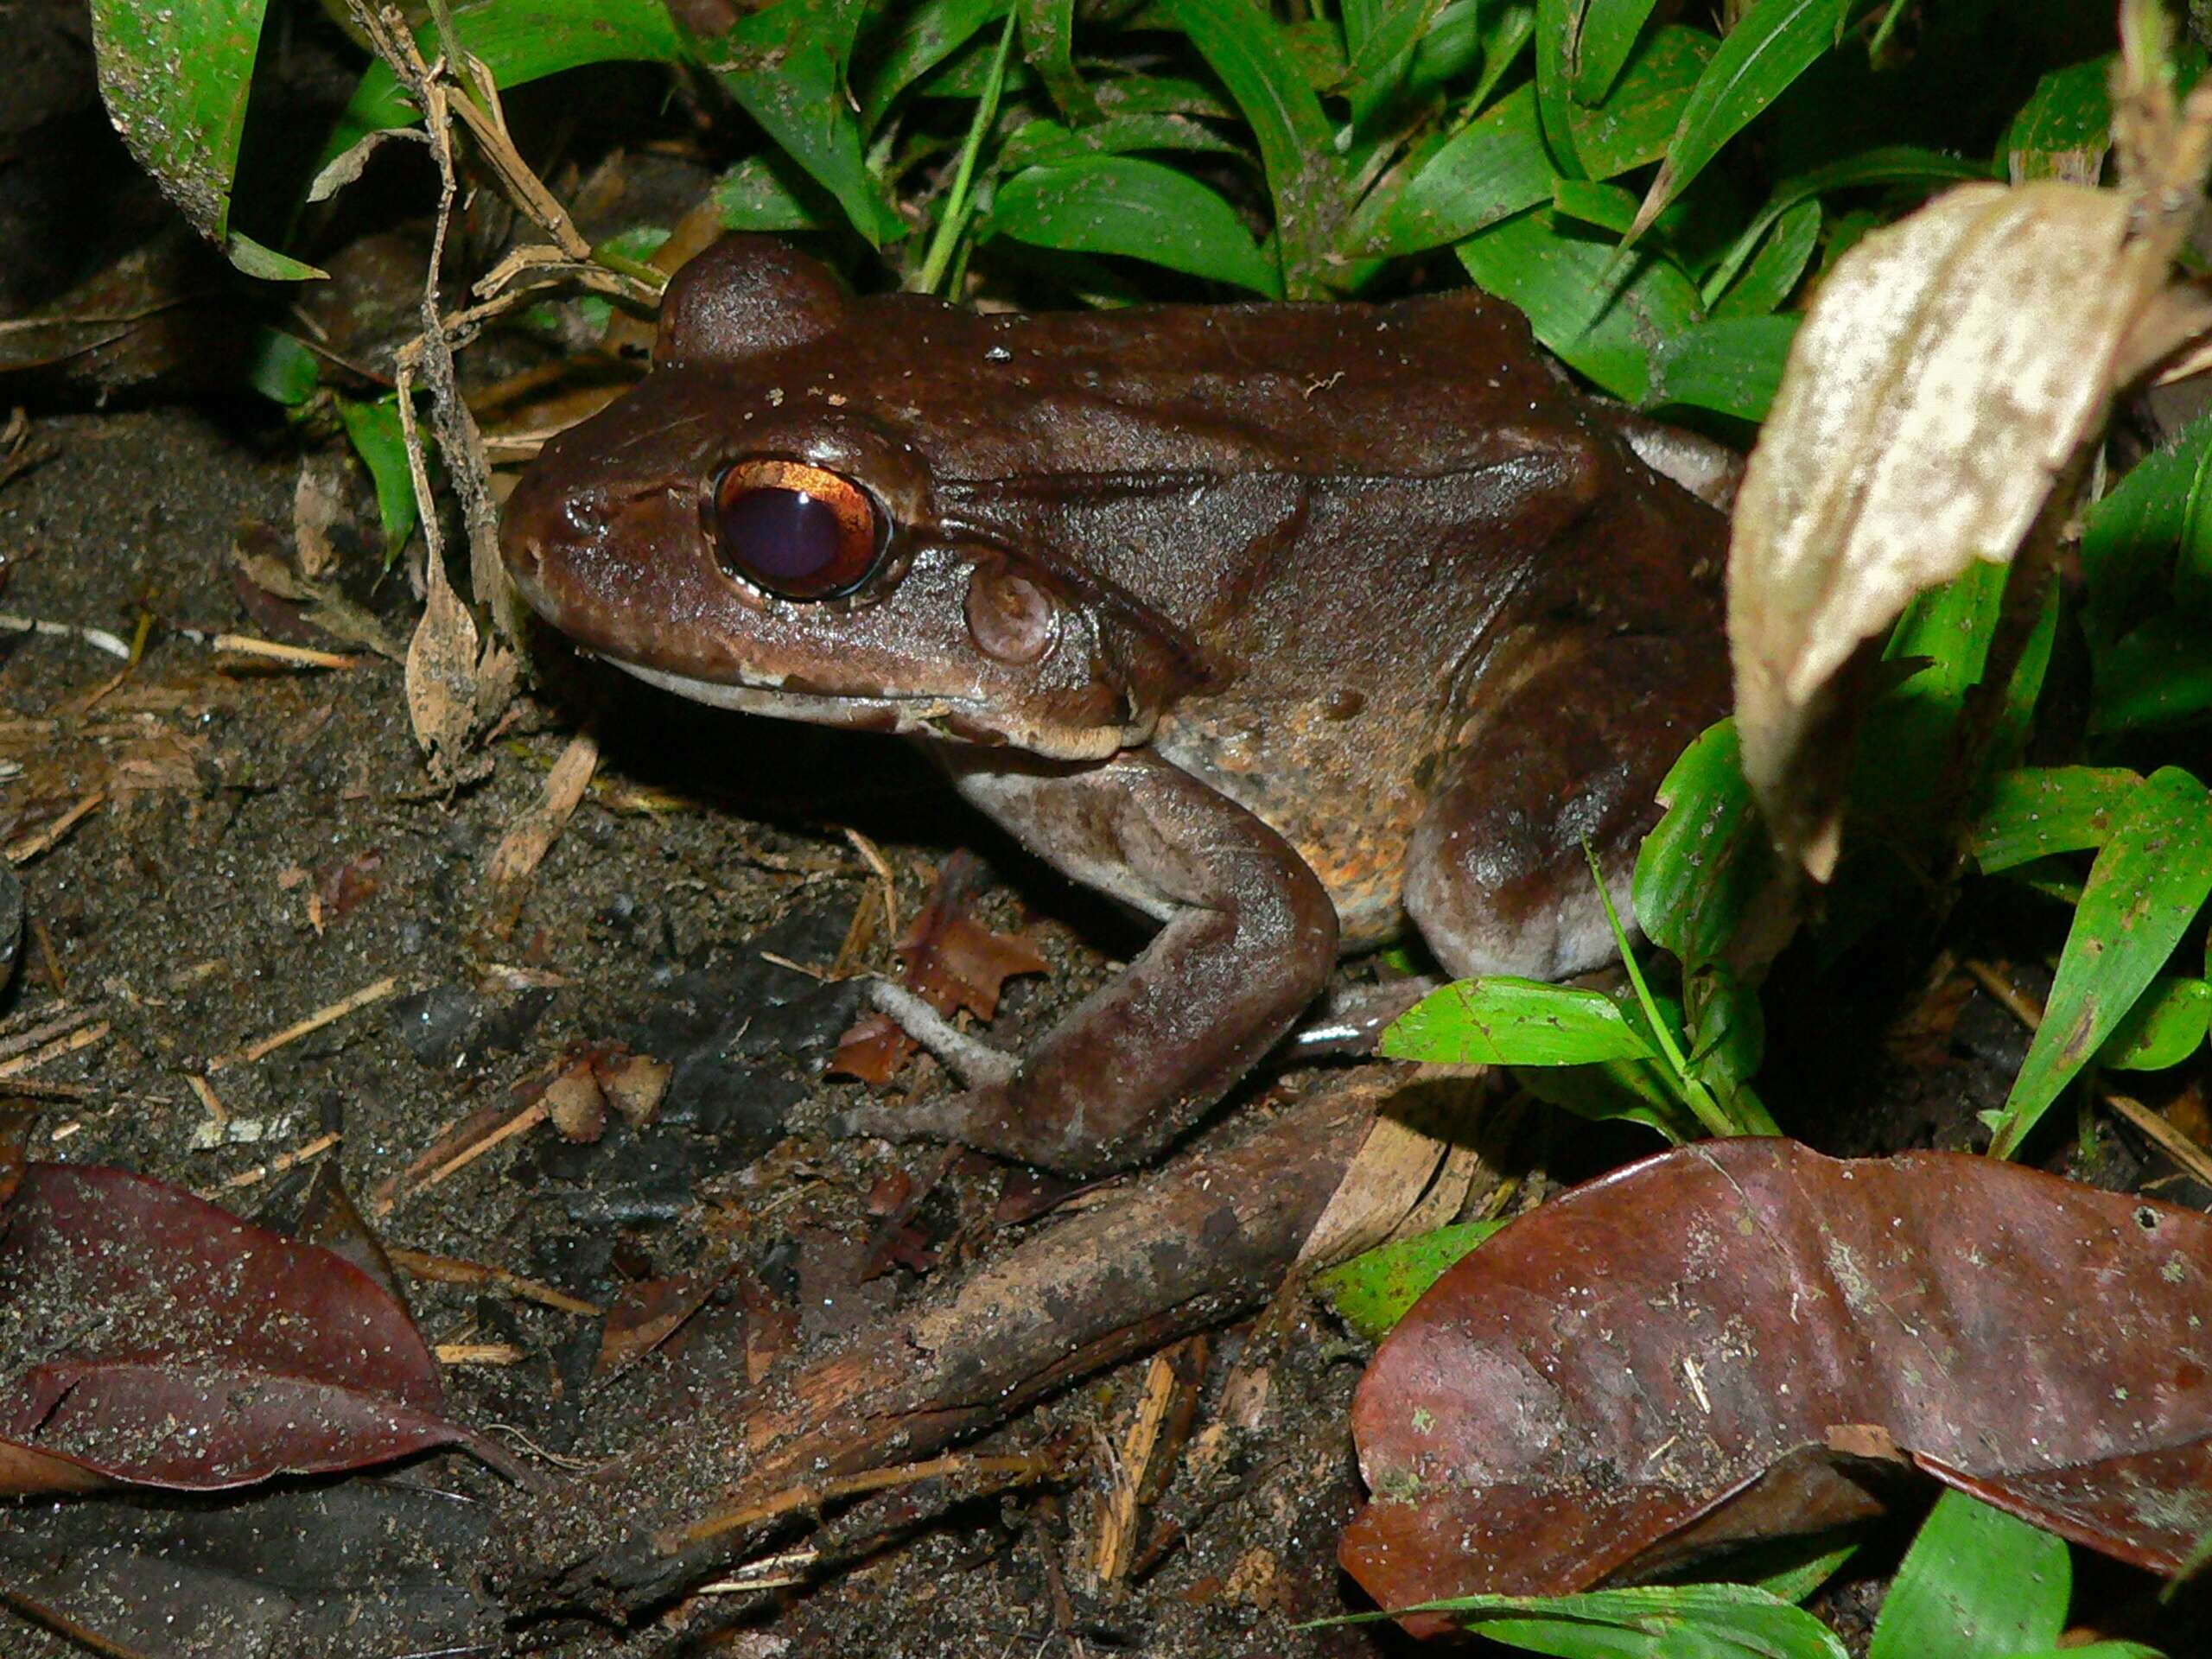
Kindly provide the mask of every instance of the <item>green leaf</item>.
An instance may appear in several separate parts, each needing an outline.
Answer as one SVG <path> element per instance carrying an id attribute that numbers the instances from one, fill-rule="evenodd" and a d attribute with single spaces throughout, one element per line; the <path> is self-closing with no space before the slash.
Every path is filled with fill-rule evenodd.
<path id="1" fill-rule="evenodd" d="M 2005 1106 L 2005 1121 L 1991 1147 L 1992 1155 L 2010 1157 L 2065 1086 L 2109 1037 L 2164 964 L 2212 889 L 2212 798 L 2193 775 L 2168 766 L 2153 773 L 2135 793 L 2095 859 L 2063 950 L 2044 1019 Z"/>
<path id="2" fill-rule="evenodd" d="M 1676 761 L 1660 785 L 1656 797 L 1668 809 L 1640 849 L 1632 880 L 1632 906 L 1643 935 L 1694 968 L 1722 956 L 1753 901 L 1772 879 L 1775 868 L 1770 841 L 1742 774 L 1740 742 L 1732 718 L 1717 723 L 1700 735 Z"/>
<path id="3" fill-rule="evenodd" d="M 1859 1551 L 1859 1542 L 1848 1528 L 1772 1541 L 1731 1558 L 1729 1577 L 1753 1584 L 1782 1600 L 1798 1604 L 1825 1583 Z M 1743 1571 L 1747 1559 L 1763 1569 L 1755 1573 Z"/>
<path id="4" fill-rule="evenodd" d="M 1656 0 L 1586 0 L 1576 28 L 1571 58 L 1573 67 L 1570 89 L 1575 101 L 1586 106 L 1603 104 L 1630 57 L 1656 5 Z"/>
<path id="5" fill-rule="evenodd" d="M 1294 298 L 1316 297 L 1324 291 L 1325 254 L 1345 207 L 1346 173 L 1336 146 L 1334 130 L 1283 29 L 1268 13 L 1241 0 L 1164 0 L 1167 10 L 1230 93 L 1255 133 L 1273 198 L 1283 288 Z"/>
<path id="6" fill-rule="evenodd" d="M 245 275 L 262 280 L 278 281 L 327 280 L 328 272 L 264 245 L 235 230 L 225 239 L 225 250 L 232 264 Z"/>
<path id="7" fill-rule="evenodd" d="M 1354 127 L 1364 128 L 1374 115 L 1401 87 L 1411 68 L 1417 48 L 1444 5 L 1444 0 L 1386 0 L 1364 37 L 1354 37 L 1347 28 L 1347 40 L 1352 52 L 1341 90 L 1350 102 Z M 1345 9 L 1348 25 L 1351 9 Z"/>
<path id="8" fill-rule="evenodd" d="M 1757 0 L 1722 41 L 1682 111 L 1680 124 L 1639 218 L 1646 225 L 1681 193 L 1727 143 L 1838 42 L 1846 18 L 1859 0 Z"/>
<path id="9" fill-rule="evenodd" d="M 296 336 L 264 326 L 257 332 L 245 372 L 245 379 L 254 391 L 288 409 L 296 409 L 306 404 L 319 387 L 321 364 L 312 350 Z"/>
<path id="10" fill-rule="evenodd" d="M 1074 130 L 1048 119 L 1030 120 L 1014 132 L 999 149 L 999 166 L 1011 173 L 1025 166 L 1065 163 L 1095 156 L 1146 151 L 1238 154 L 1236 145 L 1196 119 L 1180 114 L 1114 115 Z"/>
<path id="11" fill-rule="evenodd" d="M 2212 652 L 2206 650 L 2207 624 L 2203 619 L 2171 613 L 2155 615 L 2094 656 L 2090 730 L 2102 735 L 2167 729 L 2194 723 L 2212 712 Z"/>
<path id="12" fill-rule="evenodd" d="M 2204 979 L 2159 975 L 2097 1053 L 2097 1065 L 2121 1070 L 2156 1071 L 2178 1065 L 2204 1045 L 2209 1025 L 2212 1025 L 2212 985 Z"/>
<path id="13" fill-rule="evenodd" d="M 1515 1082 L 1535 1099 L 1591 1122 L 1630 1121 L 1643 1125 L 1674 1146 L 1700 1139 L 1707 1131 L 1662 1080 L 1662 1068 L 1655 1062 L 1617 1060 L 1593 1065 L 1517 1068 L 1513 1072 Z"/>
<path id="14" fill-rule="evenodd" d="M 1016 0 L 1023 55 L 1044 84 L 1055 105 L 1071 121 L 1080 123 L 1096 119 L 1100 112 L 1095 95 L 1074 67 L 1072 54 L 1075 7 L 1072 0 Z"/>
<path id="15" fill-rule="evenodd" d="M 1656 29 L 1605 101 L 1593 106 L 1573 101 L 1567 111 L 1578 157 L 1591 179 L 1610 179 L 1661 158 L 1677 126 L 1684 106 L 1717 49 L 1717 41 L 1702 30 L 1672 25 Z"/>
<path id="16" fill-rule="evenodd" d="M 1445 245 L 1550 200 L 1555 176 L 1540 133 L 1533 86 L 1522 86 L 1435 151 L 1395 191 L 1375 193 L 1347 226 L 1344 242 L 1349 252 L 1394 257 Z"/>
<path id="17" fill-rule="evenodd" d="M 1561 178 L 1554 180 L 1553 203 L 1557 217 L 1619 233 L 1624 232 L 1634 218 L 1636 198 L 1618 187 L 1586 180 Z"/>
<path id="18" fill-rule="evenodd" d="M 1651 355 L 1655 342 L 1679 335 L 1703 319 L 1696 289 L 1678 265 L 1662 257 L 1641 252 L 1621 267 L 1618 245 L 1611 240 L 1577 235 L 1541 209 L 1498 223 L 1459 243 L 1455 251 L 1476 283 L 1521 308 L 1542 345 L 1609 393 L 1640 406 L 1649 403 L 1651 389 Z"/>
<path id="19" fill-rule="evenodd" d="M 1339 1317 L 1369 1341 L 1379 1341 L 1443 1273 L 1507 1224 L 1502 1221 L 1478 1221 L 1458 1224 L 1379 1247 L 1315 1276 L 1312 1284 L 1326 1297 Z"/>
<path id="20" fill-rule="evenodd" d="M 1847 1659 L 1840 1639 L 1812 1615 L 1754 1586 L 1721 1583 L 1640 1586 L 1552 1598 L 1477 1596 L 1441 1601 L 1366 1617 L 1386 1618 L 1416 1610 L 1459 1613 L 1465 1626 L 1494 1643 L 1571 1659 Z M 1939 1649 L 1918 1657 L 1935 1659 Z"/>
<path id="21" fill-rule="evenodd" d="M 315 271 L 289 261 L 228 230 L 236 161 L 264 21 L 265 0 L 170 0 L 157 5 L 132 0 L 91 0 L 92 35 L 99 87 L 111 119 L 130 153 L 200 233 L 224 246 L 234 264 L 251 276 L 290 279 Z"/>
<path id="22" fill-rule="evenodd" d="M 1817 199 L 1798 202 L 1779 218 L 1747 265 L 1712 305 L 1715 318 L 1763 315 L 1777 311 L 1796 289 L 1816 249 L 1824 215 Z"/>
<path id="23" fill-rule="evenodd" d="M 2117 768 L 2058 767 L 2020 769 L 2000 773 L 1992 779 L 1969 833 L 1969 850 L 1984 873 L 2008 870 L 2053 855 L 2101 848 L 2110 836 L 2113 822 L 2133 799 L 2143 782 L 2136 772 Z"/>
<path id="24" fill-rule="evenodd" d="M 881 182 L 866 165 L 862 130 L 848 99 L 844 72 L 864 9 L 860 0 L 776 0 L 761 10 L 742 14 L 727 32 L 711 37 L 687 33 L 686 44 L 728 93 L 782 149 L 836 200 L 855 230 L 878 248 L 902 237 L 906 230 Z"/>
<path id="25" fill-rule="evenodd" d="M 1654 405 L 1675 404 L 1709 409 L 1754 423 L 1764 420 L 1777 391 L 1801 316 L 1790 315 L 1738 315 L 1712 318 L 1662 343 L 1654 355 L 1649 399 Z"/>
<path id="26" fill-rule="evenodd" d="M 1707 964 L 1688 977 L 1686 985 L 1689 1070 L 1725 1101 L 1740 1090 L 1757 1072 L 1763 1060 L 1765 1034 L 1763 1008 L 1756 992 L 1744 986 L 1731 969 L 1717 963 Z"/>
<path id="27" fill-rule="evenodd" d="M 2063 1541 L 1956 1491 L 1941 1496 L 1909 1548 L 1885 1598 L 1868 1648 L 1868 1659 L 1997 1659 L 2017 1650 L 2052 1646 L 2064 1629 L 2071 1585 L 2069 1548 Z"/>
<path id="28" fill-rule="evenodd" d="M 823 209 L 835 213 L 835 206 L 779 152 L 747 157 L 722 175 L 710 190 L 724 228 L 735 231 L 781 232 L 818 230 L 830 222 Z"/>
<path id="29" fill-rule="evenodd" d="M 1425 997 L 1386 1029 L 1378 1052 L 1389 1058 L 1452 1065 L 1554 1065 L 1655 1057 L 1655 1050 L 1626 1020 L 1619 1005 L 1599 991 L 1495 975 L 1446 985 Z"/>
<path id="30" fill-rule="evenodd" d="M 1536 0 L 1536 26 L 1534 38 L 1536 100 L 1544 140 L 1557 173 L 1573 180 L 1589 176 L 1576 152 L 1573 106 L 1573 46 L 1581 0 Z"/>
<path id="31" fill-rule="evenodd" d="M 1020 240 L 1062 251 L 1123 255 L 1275 297 L 1281 294 L 1278 270 L 1251 239 L 1236 210 L 1217 193 L 1186 175 L 1154 162 L 1128 156 L 1099 156 L 1022 170 L 999 184 L 992 209 L 992 229 Z"/>
<path id="32" fill-rule="evenodd" d="M 482 60 L 503 91 L 576 67 L 606 61 L 680 62 L 685 53 L 665 6 L 658 0 L 564 0 L 556 8 L 537 0 L 474 0 L 453 8 L 454 33 L 461 48 Z M 420 114 L 381 60 L 366 70 L 315 164 L 318 172 L 372 131 L 411 125 Z M 440 51 L 435 27 L 425 22 L 416 34 L 427 58 Z"/>
<path id="33" fill-rule="evenodd" d="M 2116 57 L 2110 54 L 2047 72 L 2015 115 L 2001 148 L 2020 181 L 2053 177 L 2094 178 L 2110 144 L 2113 112 L 2109 79 Z"/>
<path id="34" fill-rule="evenodd" d="M 1872 186 L 1915 183 L 1938 184 L 1989 177 L 1987 167 L 1914 146 L 1898 145 L 1872 149 L 1784 180 L 1747 225 L 1705 281 L 1708 296 L 1725 292 L 1779 219 L 1800 205 L 1833 190 Z"/>
<path id="35" fill-rule="evenodd" d="M 861 62 L 854 65 L 854 91 L 860 102 L 861 124 L 872 132 L 899 94 L 975 38 L 986 26 L 1005 16 L 1007 0 L 923 0 L 921 4 L 900 12 L 896 31 L 874 43 Z"/>
<path id="36" fill-rule="evenodd" d="M 370 402 L 339 397 L 336 409 L 351 444 L 370 473 L 375 491 L 387 559 L 397 552 L 413 532 L 418 521 L 418 509 L 395 394 Z"/>

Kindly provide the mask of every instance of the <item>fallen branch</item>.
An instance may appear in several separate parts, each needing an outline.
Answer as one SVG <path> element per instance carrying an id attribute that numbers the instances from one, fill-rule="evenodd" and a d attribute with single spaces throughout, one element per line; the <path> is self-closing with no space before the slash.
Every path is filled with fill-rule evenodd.
<path id="1" fill-rule="evenodd" d="M 1343 1178 L 1370 1116 L 1405 1076 L 1377 1066 L 1333 1079 L 1225 1151 L 1188 1155 L 1122 1194 L 1039 1234 L 945 1291 L 859 1332 L 830 1357 L 718 1397 L 697 1418 L 548 1495 L 518 1499 L 503 1524 L 501 1579 L 513 1613 L 525 1617 L 579 1608 L 622 1618 L 667 1601 L 750 1553 L 797 1511 L 785 1495 L 820 1491 L 827 1479 L 925 1459 L 957 1440 L 1000 1424 L 1045 1393 L 1258 1306 L 1272 1294 Z"/>

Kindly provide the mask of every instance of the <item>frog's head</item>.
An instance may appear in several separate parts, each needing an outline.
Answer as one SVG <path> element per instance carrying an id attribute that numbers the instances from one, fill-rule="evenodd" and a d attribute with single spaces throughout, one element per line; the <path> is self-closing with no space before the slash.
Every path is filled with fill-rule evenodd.
<path id="1" fill-rule="evenodd" d="M 867 319 L 823 267 L 765 238 L 728 238 L 683 267 L 665 295 L 653 372 L 638 389 L 550 442 L 520 480 L 505 506 L 501 544 L 506 566 L 531 607 L 579 644 L 645 679 L 703 702 L 824 723 L 1007 744 L 1065 759 L 1094 758 L 1145 740 L 1163 705 L 1193 678 L 1188 647 L 1146 611 L 1065 563 L 941 518 L 927 454 L 944 422 L 988 418 L 972 399 L 918 385 L 912 352 L 888 385 L 867 336 L 901 315 L 876 302 Z M 906 318 L 927 328 L 934 303 L 913 300 Z"/>

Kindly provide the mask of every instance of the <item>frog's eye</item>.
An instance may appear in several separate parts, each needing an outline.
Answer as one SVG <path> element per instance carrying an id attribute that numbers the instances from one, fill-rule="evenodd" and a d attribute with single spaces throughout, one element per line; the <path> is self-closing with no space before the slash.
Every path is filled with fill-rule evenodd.
<path id="1" fill-rule="evenodd" d="M 785 599 L 825 599 L 851 591 L 871 575 L 888 543 L 888 524 L 868 491 L 839 474 L 800 461 L 753 459 L 734 464 L 721 474 L 713 492 L 713 526 L 717 557 L 728 573 Z"/>

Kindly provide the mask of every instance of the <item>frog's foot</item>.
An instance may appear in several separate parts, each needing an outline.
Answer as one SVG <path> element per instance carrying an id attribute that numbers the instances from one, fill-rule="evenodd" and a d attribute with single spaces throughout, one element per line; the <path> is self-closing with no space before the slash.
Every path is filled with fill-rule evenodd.
<path id="1" fill-rule="evenodd" d="M 959 1029 L 918 995 L 890 981 L 879 979 L 869 982 L 868 995 L 873 1006 L 944 1065 L 959 1081 L 971 1088 L 1009 1082 L 1020 1066 L 1016 1057 Z"/>

